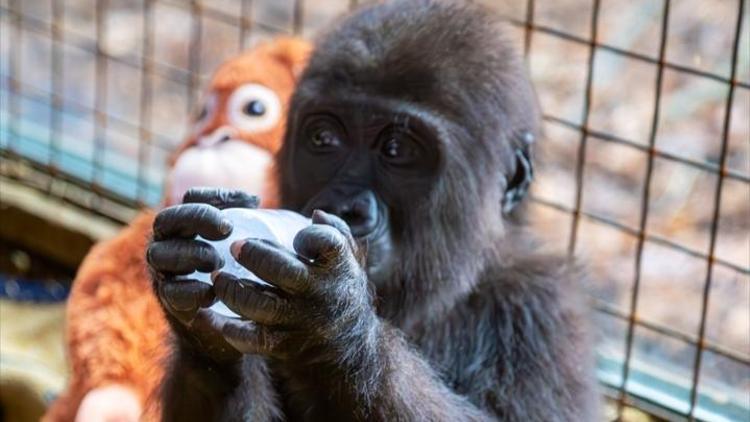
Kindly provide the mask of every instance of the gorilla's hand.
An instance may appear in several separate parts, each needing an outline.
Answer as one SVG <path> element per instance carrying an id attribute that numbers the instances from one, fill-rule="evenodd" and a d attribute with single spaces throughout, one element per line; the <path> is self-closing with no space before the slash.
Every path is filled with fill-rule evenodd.
<path id="1" fill-rule="evenodd" d="M 336 216 L 315 210 L 312 217 L 313 224 L 299 232 L 293 241 L 296 254 L 272 242 L 255 239 L 234 242 L 231 253 L 238 262 L 275 288 L 264 287 L 251 281 L 239 279 L 222 271 L 214 276 L 214 289 L 216 296 L 235 312 L 252 321 L 233 320 L 226 322 L 222 330 L 227 341 L 242 352 L 270 356 L 298 363 L 324 360 L 327 355 L 340 362 L 342 354 L 350 355 L 357 352 L 351 348 L 362 346 L 379 325 L 368 289 L 368 279 L 358 256 L 357 246 L 346 223 Z"/>
<path id="2" fill-rule="evenodd" d="M 232 231 L 232 224 L 222 216 L 220 209 L 234 207 L 257 208 L 258 198 L 239 191 L 200 188 L 190 190 L 183 196 L 183 204 L 166 208 L 157 215 L 153 227 L 153 238 L 148 247 L 147 258 L 155 292 L 182 347 L 187 347 L 218 362 L 234 360 L 242 356 L 226 342 L 220 332 L 225 318 L 205 308 L 213 304 L 215 299 L 212 286 L 184 276 L 195 271 L 208 272 L 216 270 L 223 265 L 221 258 L 213 247 L 205 242 L 195 239 L 196 235 L 211 240 L 219 240 L 227 237 Z"/>

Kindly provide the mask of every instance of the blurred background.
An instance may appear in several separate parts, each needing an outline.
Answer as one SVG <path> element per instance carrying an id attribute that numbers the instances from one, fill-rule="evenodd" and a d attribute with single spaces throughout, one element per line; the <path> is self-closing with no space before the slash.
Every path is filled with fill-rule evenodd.
<path id="1" fill-rule="evenodd" d="M 550 249 L 582 256 L 592 272 L 591 300 L 597 323 L 599 380 L 611 400 L 608 417 L 681 419 L 687 417 L 716 421 L 750 421 L 750 30 L 747 0 L 534 0 L 485 2 L 509 18 L 517 46 L 525 51 L 545 116 L 545 136 L 538 144 L 539 163 L 531 208 L 533 225 Z M 208 76 L 225 58 L 275 35 L 297 33 L 311 38 L 357 3 L 345 0 L 0 0 L 0 325 L 0 384 L 7 392 L 24 380 L 43 395 L 26 395 L 44 406 L 65 384 L 62 332 L 64 301 L 79 262 L 95 241 L 111 236 L 141 208 L 159 205 L 167 156 L 182 139 Z"/>

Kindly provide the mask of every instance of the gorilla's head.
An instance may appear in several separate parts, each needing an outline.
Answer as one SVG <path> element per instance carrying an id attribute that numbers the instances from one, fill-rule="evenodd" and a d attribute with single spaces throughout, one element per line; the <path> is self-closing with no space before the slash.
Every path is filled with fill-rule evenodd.
<path id="1" fill-rule="evenodd" d="M 529 144 L 538 133 L 539 117 L 536 100 L 521 57 L 511 46 L 497 19 L 480 6 L 454 2 L 426 0 L 401 0 L 360 9 L 354 18 L 347 18 L 319 41 L 292 100 L 285 143 L 279 155 L 282 206 L 308 213 L 317 208 L 337 214 L 348 222 L 355 236 L 367 246 L 369 276 L 379 290 L 430 290 L 430 284 L 448 280 L 472 280 L 499 243 L 503 243 L 504 220 L 524 193 L 531 176 Z"/>

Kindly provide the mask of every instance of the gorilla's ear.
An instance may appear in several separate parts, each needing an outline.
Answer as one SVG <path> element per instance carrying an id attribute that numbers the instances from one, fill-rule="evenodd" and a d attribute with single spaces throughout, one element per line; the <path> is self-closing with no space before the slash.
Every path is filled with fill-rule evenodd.
<path id="1" fill-rule="evenodd" d="M 503 199 L 502 207 L 503 213 L 508 214 L 518 205 L 525 196 L 533 179 L 533 168 L 530 151 L 534 138 L 533 134 L 527 132 L 522 135 L 522 142 L 518 142 L 523 146 L 517 146 L 514 148 L 515 164 L 515 172 L 511 175 L 506 176 L 506 190 Z"/>

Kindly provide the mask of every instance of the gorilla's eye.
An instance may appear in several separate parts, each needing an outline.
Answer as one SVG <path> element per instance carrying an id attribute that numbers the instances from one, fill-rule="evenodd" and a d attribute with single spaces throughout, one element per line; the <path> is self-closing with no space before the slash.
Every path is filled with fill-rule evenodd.
<path id="1" fill-rule="evenodd" d="M 388 162 L 399 165 L 406 165 L 412 163 L 417 157 L 417 147 L 412 139 L 407 135 L 392 133 L 385 137 L 381 149 L 381 153 Z"/>
<path id="2" fill-rule="evenodd" d="M 340 146 L 340 141 L 336 134 L 332 130 L 328 129 L 319 129 L 313 133 L 310 141 L 313 147 L 317 149 L 331 148 Z"/>
<path id="3" fill-rule="evenodd" d="M 261 116 L 265 113 L 266 109 L 265 105 L 261 101 L 257 100 L 252 100 L 246 104 L 243 110 L 244 113 L 249 116 Z"/>
<path id="4" fill-rule="evenodd" d="M 398 158 L 401 152 L 400 149 L 400 142 L 396 139 L 392 138 L 384 145 L 383 152 L 387 157 L 392 158 Z"/>

